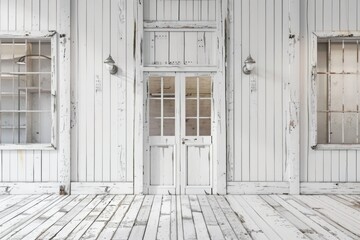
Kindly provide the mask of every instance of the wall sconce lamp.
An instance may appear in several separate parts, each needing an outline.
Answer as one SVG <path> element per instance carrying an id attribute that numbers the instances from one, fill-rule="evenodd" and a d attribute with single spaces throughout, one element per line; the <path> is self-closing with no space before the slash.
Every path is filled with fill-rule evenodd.
<path id="1" fill-rule="evenodd" d="M 118 68 L 115 64 L 115 62 L 111 56 L 110 54 L 109 57 L 105 59 L 104 64 L 105 64 L 107 69 L 109 70 L 110 74 L 116 74 L 118 70 Z"/>
<path id="2" fill-rule="evenodd" d="M 252 55 L 249 55 L 244 62 L 243 71 L 244 74 L 249 75 L 254 68 L 255 66 L 256 61 L 250 56 Z"/>

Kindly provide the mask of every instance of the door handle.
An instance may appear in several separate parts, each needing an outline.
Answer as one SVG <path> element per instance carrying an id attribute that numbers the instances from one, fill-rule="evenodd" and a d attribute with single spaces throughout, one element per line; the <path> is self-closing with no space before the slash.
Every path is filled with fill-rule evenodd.
<path id="1" fill-rule="evenodd" d="M 182 144 L 185 144 L 185 142 L 191 140 L 191 139 L 183 138 L 182 139 Z M 196 141 L 198 139 L 196 138 L 192 139 L 194 140 Z"/>

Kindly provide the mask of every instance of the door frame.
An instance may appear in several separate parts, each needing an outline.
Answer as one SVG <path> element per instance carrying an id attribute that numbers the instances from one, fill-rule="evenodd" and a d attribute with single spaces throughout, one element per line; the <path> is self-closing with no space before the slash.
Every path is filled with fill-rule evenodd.
<path id="1" fill-rule="evenodd" d="M 214 171 L 213 137 L 216 133 L 216 127 L 214 103 L 216 99 L 214 97 L 214 81 L 216 72 L 144 72 L 143 76 L 145 88 L 144 95 L 144 157 L 143 166 L 144 166 L 143 177 L 144 181 L 143 186 L 143 190 L 145 194 L 193 194 L 214 193 L 214 176 L 218 175 Z M 186 77 L 200 77 L 203 76 L 209 76 L 211 79 L 211 91 L 212 95 L 211 104 L 211 131 L 210 142 L 205 145 L 210 144 L 210 155 L 209 176 L 210 182 L 208 186 L 189 186 L 186 181 L 188 172 L 186 153 L 186 146 L 194 146 L 199 145 L 201 140 L 204 137 L 200 136 L 195 138 L 196 143 L 184 144 L 182 142 L 185 135 L 185 99 L 184 95 L 185 87 L 185 81 Z M 173 136 L 149 136 L 149 114 L 148 110 L 149 106 L 149 97 L 148 93 L 149 87 L 149 77 L 168 77 L 174 77 L 175 81 L 175 135 Z M 151 172 L 151 147 L 166 148 L 172 147 L 174 152 L 173 157 L 173 185 L 155 186 L 150 186 Z"/>
<path id="2" fill-rule="evenodd" d="M 227 12 L 227 1 L 223 0 L 216 0 L 216 24 L 217 46 L 216 53 L 217 62 L 216 66 L 206 66 L 178 67 L 168 66 L 144 67 L 143 44 L 144 25 L 143 22 L 143 5 L 140 0 L 136 7 L 136 42 L 135 59 L 136 63 L 135 72 L 135 95 L 134 118 L 134 132 L 133 143 L 134 149 L 134 194 L 140 194 L 144 193 L 144 157 L 146 153 L 144 147 L 145 142 L 144 127 L 144 94 L 146 91 L 146 87 L 144 79 L 144 72 L 150 71 L 159 72 L 173 71 L 186 72 L 216 72 L 213 81 L 213 96 L 216 100 L 214 103 L 214 117 L 213 121 L 216 122 L 216 129 L 213 138 L 213 171 L 214 175 L 213 182 L 213 194 L 227 194 L 227 173 L 226 168 L 227 158 L 226 131 L 227 127 L 226 120 L 226 93 L 225 88 L 226 84 L 225 77 L 225 63 L 226 59 L 225 56 L 226 50 L 225 45 L 226 33 L 225 35 Z"/>
<path id="3" fill-rule="evenodd" d="M 142 110 L 141 108 L 142 119 L 141 124 L 143 131 L 141 142 L 137 142 L 134 144 L 135 152 L 141 149 L 143 156 L 141 163 L 142 172 L 141 193 L 148 194 L 148 178 L 149 170 L 146 161 L 148 161 L 150 152 L 148 137 L 147 109 L 148 81 L 148 76 L 175 76 L 175 81 L 179 81 L 182 76 L 193 76 L 210 75 L 212 78 L 212 156 L 212 168 L 211 172 L 212 178 L 212 183 L 211 185 L 213 194 L 226 194 L 226 146 L 225 101 L 225 94 L 221 94 L 221 88 L 218 86 L 224 84 L 221 77 L 222 75 L 217 72 L 211 71 L 185 72 L 177 71 L 179 72 L 158 71 L 154 72 L 144 72 L 142 77 L 143 81 Z M 181 161 L 178 160 L 174 170 L 177 181 L 175 186 L 180 192 L 181 173 L 177 170 L 180 166 Z M 176 151 L 176 159 L 180 159 L 182 153 L 181 149 Z M 180 146 L 178 141 L 180 141 L 182 137 L 175 137 L 176 145 Z M 161 187 L 158 187 L 159 191 L 154 193 L 168 194 L 168 192 L 161 191 Z M 176 136 L 181 136 L 180 132 L 176 128 Z"/>

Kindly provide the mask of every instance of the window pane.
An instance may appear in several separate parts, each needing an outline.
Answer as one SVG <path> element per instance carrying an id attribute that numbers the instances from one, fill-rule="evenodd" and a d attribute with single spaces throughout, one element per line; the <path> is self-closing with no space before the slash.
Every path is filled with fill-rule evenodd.
<path id="1" fill-rule="evenodd" d="M 318 123 L 317 132 L 317 140 L 319 144 L 324 143 L 322 144 L 328 143 L 328 126 L 327 113 L 323 112 L 319 112 L 317 115 L 317 125 Z"/>
<path id="2" fill-rule="evenodd" d="M 347 72 L 356 73 L 357 71 L 357 43 L 352 41 L 351 42 L 347 41 L 345 41 L 344 44 L 344 71 Z"/>
<path id="3" fill-rule="evenodd" d="M 355 143 L 357 143 L 357 120 L 358 122 L 357 114 L 355 113 L 345 113 L 344 116 L 344 143 L 350 144 Z"/>
<path id="4" fill-rule="evenodd" d="M 344 100 L 344 111 L 357 111 L 358 102 L 358 98 L 356 97 L 358 93 L 358 82 L 357 75 L 344 75 L 344 84 L 343 82 L 344 88 L 344 94 L 343 92 Z"/>
<path id="5" fill-rule="evenodd" d="M 320 111 L 324 111 L 328 110 L 328 94 L 327 96 L 328 90 L 328 82 L 327 75 L 322 74 L 317 76 L 317 110 Z M 329 78 L 331 79 L 330 75 Z"/>
<path id="6" fill-rule="evenodd" d="M 342 138 L 343 126 L 342 128 L 343 114 L 341 113 L 331 113 L 330 118 L 331 129 L 330 136 L 330 143 L 334 143 L 335 144 L 339 143 L 343 143 Z"/>
<path id="7" fill-rule="evenodd" d="M 331 87 L 329 91 L 330 95 L 330 110 L 333 111 L 342 111 L 343 103 L 343 76 L 341 75 L 332 75 L 330 81 L 330 83 Z"/>
<path id="8" fill-rule="evenodd" d="M 321 42 L 323 43 L 318 43 L 317 49 L 318 53 L 317 62 L 317 68 L 318 72 L 327 72 L 328 64 L 328 58 L 327 60 L 328 52 L 328 44 L 326 41 L 325 43 Z"/>
<path id="9" fill-rule="evenodd" d="M 333 42 L 332 40 L 331 44 L 331 48 L 330 52 L 331 56 L 330 63 L 331 64 L 330 68 L 331 72 L 335 72 L 340 73 L 343 71 L 343 54 L 342 43 L 340 42 Z"/>

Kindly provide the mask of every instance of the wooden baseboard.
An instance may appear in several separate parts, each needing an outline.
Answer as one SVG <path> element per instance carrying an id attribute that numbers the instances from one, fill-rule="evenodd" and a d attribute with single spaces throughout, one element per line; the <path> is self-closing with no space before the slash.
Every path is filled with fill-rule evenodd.
<path id="1" fill-rule="evenodd" d="M 288 194 L 289 192 L 289 182 L 228 182 L 227 185 L 227 194 L 244 194 L 242 195 L 249 194 Z"/>
<path id="2" fill-rule="evenodd" d="M 133 186 L 133 182 L 71 182 L 71 194 L 132 194 L 134 193 Z"/>
<path id="3" fill-rule="evenodd" d="M 56 182 L 41 182 L 37 183 L 31 182 L 1 182 L 0 185 L 0 194 L 30 194 L 28 195 L 35 194 L 59 194 L 60 188 L 60 183 Z"/>
<path id="4" fill-rule="evenodd" d="M 318 194 L 360 194 L 360 182 L 356 182 L 350 183 L 349 182 L 343 183 L 323 182 L 325 183 L 319 182 L 302 182 L 300 185 L 300 193 L 303 194 L 313 194 L 311 195 Z"/>

